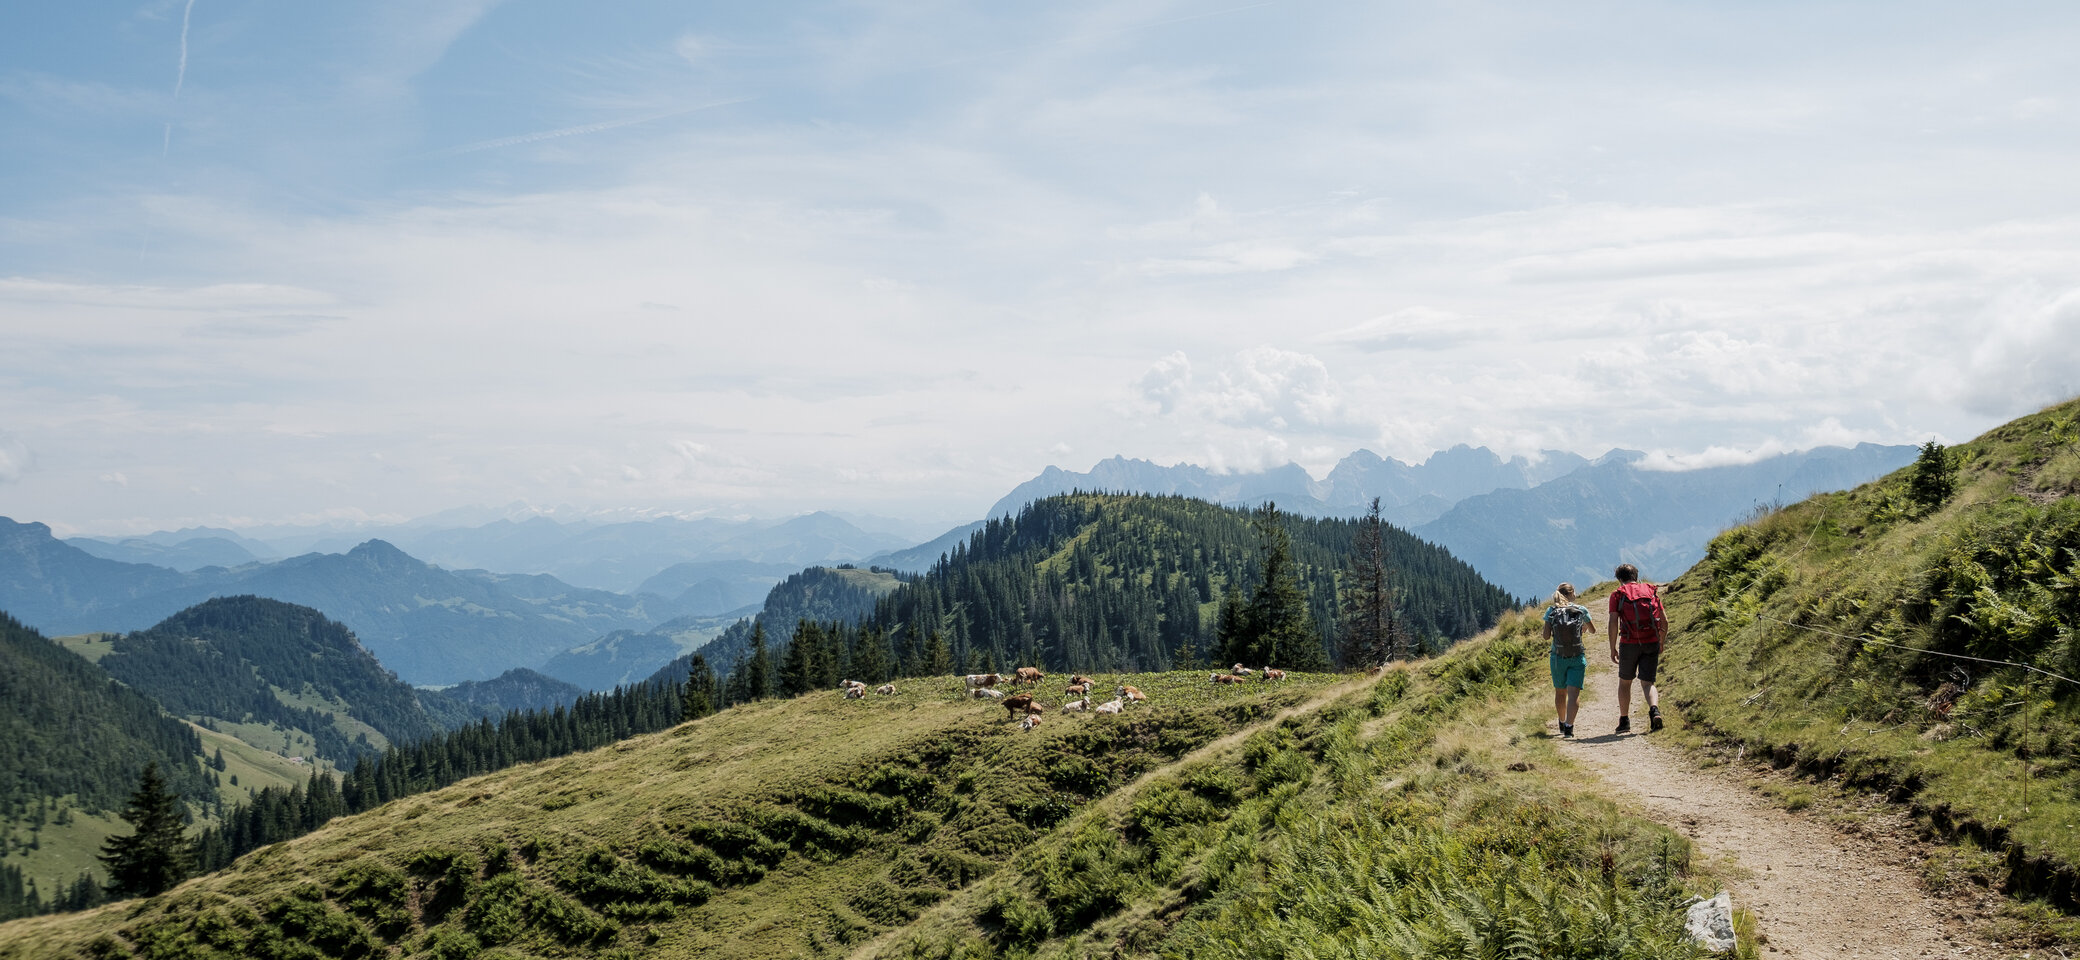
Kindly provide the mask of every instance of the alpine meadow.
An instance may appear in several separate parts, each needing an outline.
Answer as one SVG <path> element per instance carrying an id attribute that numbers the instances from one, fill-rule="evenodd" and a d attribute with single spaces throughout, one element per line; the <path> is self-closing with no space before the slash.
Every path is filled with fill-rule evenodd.
<path id="1" fill-rule="evenodd" d="M 0 6 L 0 960 L 2072 960 L 2080 955 L 2080 176 L 2080 4 L 1052 0 L 1046 3 L 97 0 Z"/>

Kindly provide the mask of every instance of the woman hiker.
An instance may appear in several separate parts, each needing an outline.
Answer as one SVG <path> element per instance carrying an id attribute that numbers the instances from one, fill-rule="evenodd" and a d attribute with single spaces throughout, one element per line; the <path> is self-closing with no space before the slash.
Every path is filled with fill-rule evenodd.
<path id="1" fill-rule="evenodd" d="M 1572 583 L 1560 583 L 1544 615 L 1544 636 L 1552 642 L 1549 659 L 1555 691 L 1555 708 L 1562 737 L 1572 738 L 1580 691 L 1585 677 L 1587 660 L 1583 637 L 1594 629 L 1590 610 L 1576 602 L 1576 593 Z"/>

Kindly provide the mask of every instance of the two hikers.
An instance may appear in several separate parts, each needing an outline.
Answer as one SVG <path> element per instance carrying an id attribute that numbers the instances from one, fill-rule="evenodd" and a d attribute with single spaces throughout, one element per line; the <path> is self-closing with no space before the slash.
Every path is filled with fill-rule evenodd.
<path id="1" fill-rule="evenodd" d="M 1610 596 L 1606 632 L 1611 660 L 1619 669 L 1618 701 L 1620 716 L 1615 733 L 1629 733 L 1632 682 L 1637 678 L 1649 710 L 1650 730 L 1660 730 L 1664 726 L 1655 685 L 1661 648 L 1667 632 L 1666 615 L 1655 585 L 1640 581 L 1637 568 L 1627 562 L 1615 570 L 1619 585 Z M 1551 643 L 1549 662 L 1555 691 L 1554 701 L 1561 737 L 1572 737 L 1587 661 L 1584 638 L 1595 629 L 1590 610 L 1578 603 L 1572 583 L 1561 583 L 1544 615 L 1544 635 Z"/>
<path id="2" fill-rule="evenodd" d="M 1580 693 L 1586 673 L 1587 659 L 1584 638 L 1594 627 L 1590 611 L 1576 602 L 1575 589 L 1571 583 L 1562 583 L 1558 587 L 1544 616 L 1544 636 L 1552 642 L 1549 661 L 1555 692 L 1555 708 L 1562 737 L 1572 737 Z"/>

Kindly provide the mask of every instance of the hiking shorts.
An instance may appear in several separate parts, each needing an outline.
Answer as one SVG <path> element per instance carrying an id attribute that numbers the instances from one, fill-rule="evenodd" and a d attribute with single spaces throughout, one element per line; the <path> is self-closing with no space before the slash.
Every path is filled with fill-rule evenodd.
<path id="1" fill-rule="evenodd" d="M 1621 681 L 1629 682 L 1636 678 L 1647 685 L 1655 683 L 1658 670 L 1658 661 L 1662 646 L 1660 643 L 1643 643 L 1639 644 L 1621 643 L 1619 647 L 1619 674 Z"/>
<path id="2" fill-rule="evenodd" d="M 1579 689 L 1583 687 L 1586 673 L 1587 658 L 1585 653 L 1568 659 L 1556 653 L 1549 653 L 1549 664 L 1555 690 L 1572 688 Z"/>

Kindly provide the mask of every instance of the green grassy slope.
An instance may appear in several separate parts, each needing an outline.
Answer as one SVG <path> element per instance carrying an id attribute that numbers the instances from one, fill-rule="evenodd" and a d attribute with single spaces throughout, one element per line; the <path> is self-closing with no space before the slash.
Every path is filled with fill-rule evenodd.
<path id="1" fill-rule="evenodd" d="M 1919 814 L 1930 833 L 1962 840 L 1988 855 L 1966 858 L 1979 880 L 2071 913 L 2080 905 L 2080 682 L 2080 665 L 2080 437 L 2080 400 L 2015 421 L 1951 450 L 1960 467 L 1956 493 L 1937 510 L 1918 509 L 1907 494 L 1913 467 L 1852 491 L 1815 497 L 1723 534 L 1669 596 L 1674 633 L 1668 655 L 1669 695 L 1690 720 L 1721 738 L 1821 778 L 1888 791 Z"/>
<path id="2" fill-rule="evenodd" d="M 151 901 L 0 926 L 0 956 L 562 956 L 578 954 L 711 957 L 1028 955 L 1247 956 L 1286 954 L 1297 943 L 1328 957 L 1451 943 L 1500 952 L 1516 941 L 1543 945 L 1547 956 L 1692 957 L 1679 935 L 1687 849 L 1680 840 L 1511 766 L 1538 745 L 1517 728 L 1497 748 L 1492 716 L 1544 677 L 1534 621 L 1511 617 L 1496 636 L 1463 645 L 1445 658 L 1375 677 L 1300 676 L 1287 683 L 1216 687 L 1202 673 L 1103 677 L 1143 687 L 1153 702 L 1115 718 L 1050 712 L 1037 732 L 1020 733 L 996 704 L 961 699 L 952 681 L 899 682 L 900 696 L 848 702 L 832 691 L 755 704 L 596 752 L 503 771 L 341 820 Z"/>

